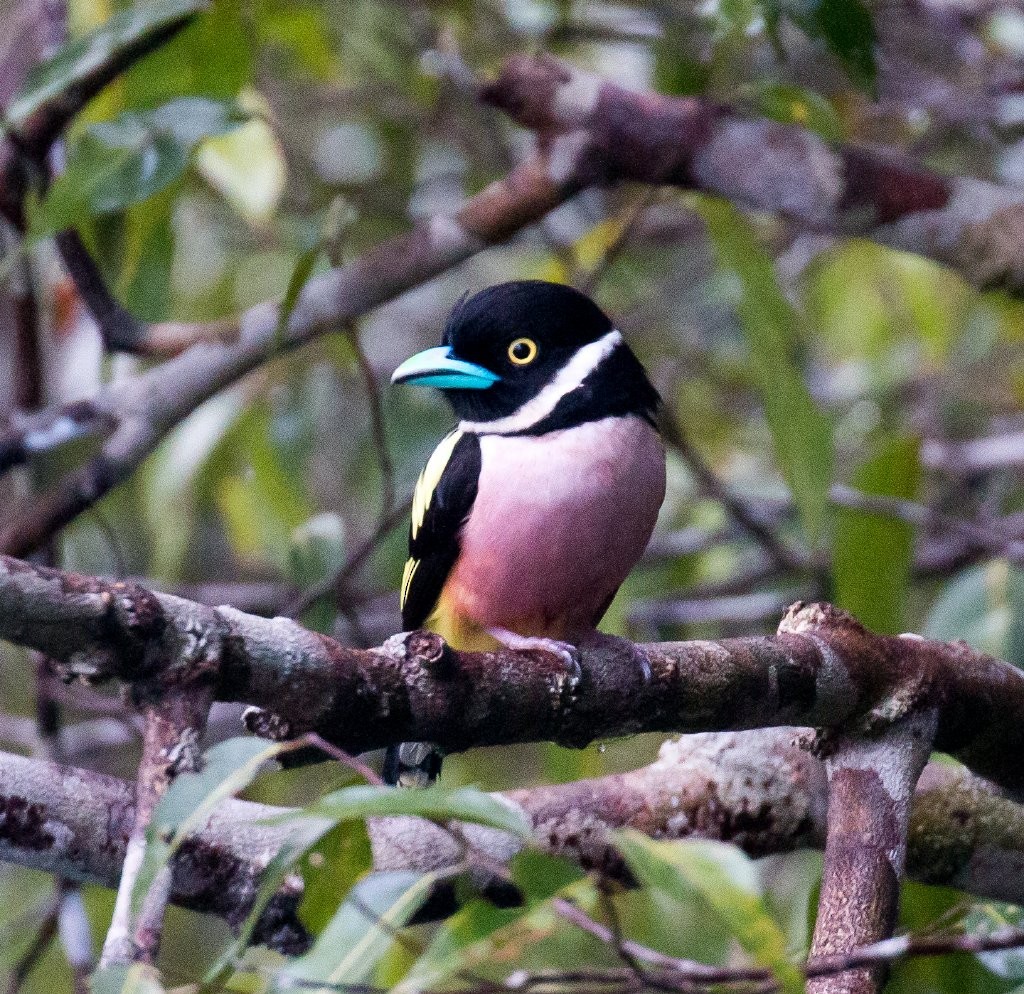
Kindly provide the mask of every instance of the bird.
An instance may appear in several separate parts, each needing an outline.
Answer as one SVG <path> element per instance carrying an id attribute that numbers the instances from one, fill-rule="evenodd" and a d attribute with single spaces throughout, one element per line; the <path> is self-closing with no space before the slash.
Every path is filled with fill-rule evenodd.
<path id="1" fill-rule="evenodd" d="M 458 301 L 445 325 L 441 345 L 415 354 L 396 368 L 391 383 L 436 388 L 443 393 L 459 422 L 428 458 L 415 486 L 409 530 L 409 555 L 403 571 L 400 600 L 404 630 L 433 630 L 455 649 L 485 651 L 501 647 L 555 651 L 578 670 L 577 646 L 591 638 L 617 591 L 646 548 L 665 495 L 665 452 L 656 421 L 660 399 L 644 368 L 611 320 L 588 296 L 571 286 L 538 280 L 519 280 L 491 286 Z M 427 786 L 440 773 L 441 753 L 429 743 L 405 743 L 387 750 L 383 779 L 406 786 Z"/>

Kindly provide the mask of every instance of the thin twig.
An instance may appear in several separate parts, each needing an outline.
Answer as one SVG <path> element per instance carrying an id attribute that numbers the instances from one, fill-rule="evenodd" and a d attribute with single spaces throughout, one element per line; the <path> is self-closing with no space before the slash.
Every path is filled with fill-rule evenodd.
<path id="1" fill-rule="evenodd" d="M 60 908 L 60 894 L 58 890 L 47 906 L 43 917 L 29 945 L 13 966 L 7 988 L 7 994 L 18 994 L 23 984 L 39 961 L 46 952 L 57 933 Z"/>
<path id="2" fill-rule="evenodd" d="M 394 465 L 388 441 L 381 394 L 375 371 L 362 346 L 357 330 L 350 325 L 346 333 L 346 337 L 353 351 L 364 382 L 369 408 L 372 437 L 381 479 L 381 505 L 378 528 L 386 522 L 394 509 L 395 497 L 395 478 Z"/>
<path id="3" fill-rule="evenodd" d="M 305 742 L 323 752 L 334 760 L 351 769 L 365 779 L 367 783 L 379 786 L 385 785 L 383 779 L 370 767 L 356 757 L 323 739 L 319 734 L 310 732 L 303 736 Z"/>
<path id="4" fill-rule="evenodd" d="M 76 230 L 69 229 L 56 235 L 55 240 L 66 270 L 99 329 L 106 350 L 142 354 L 147 354 L 147 326 L 136 318 L 120 303 L 109 289 L 99 268 Z"/>
<path id="5" fill-rule="evenodd" d="M 967 520 L 937 510 L 917 502 L 884 495 L 867 494 L 845 485 L 835 484 L 830 489 L 829 496 L 833 504 L 849 509 L 894 518 L 920 528 L 961 535 L 973 544 L 985 550 L 1003 555 L 1016 563 L 1024 563 L 1024 540 L 1000 529 L 998 525 Z"/>
<path id="6" fill-rule="evenodd" d="M 656 966 L 663 967 L 686 979 L 710 983 L 729 982 L 743 980 L 762 980 L 767 975 L 763 968 L 733 969 L 714 967 L 692 960 L 671 956 L 632 940 L 622 939 L 621 945 L 628 955 Z M 615 944 L 616 938 L 613 929 L 595 920 L 576 904 L 564 898 L 556 897 L 552 899 L 553 908 L 558 915 L 584 931 L 611 945 Z"/>
<path id="7" fill-rule="evenodd" d="M 293 618 L 302 614 L 321 598 L 334 592 L 337 599 L 342 599 L 351 578 L 389 533 L 399 524 L 405 520 L 411 508 L 411 497 L 392 508 L 391 512 L 379 521 L 376 528 L 352 554 L 338 571 L 324 578 L 285 606 L 280 613 L 284 616 Z"/>
<path id="8" fill-rule="evenodd" d="M 697 479 L 702 490 L 722 505 L 732 519 L 760 543 L 779 569 L 791 572 L 804 570 L 810 565 L 806 556 L 789 548 L 772 530 L 752 512 L 747 502 L 736 497 L 721 481 L 689 441 L 679 426 L 678 416 L 667 404 L 665 415 L 661 421 L 662 433 L 666 441 L 685 461 Z"/>
<path id="9" fill-rule="evenodd" d="M 658 990 L 690 993 L 701 988 L 686 978 L 674 977 L 672 983 L 666 983 L 645 968 L 641 960 L 628 946 L 610 887 L 610 882 L 602 877 L 598 884 L 598 891 L 602 906 L 610 927 L 613 945 L 617 955 L 634 974 L 639 982 Z"/>
<path id="10" fill-rule="evenodd" d="M 630 243 L 636 232 L 642 217 L 660 196 L 660 188 L 651 187 L 638 197 L 629 210 L 626 218 L 615 238 L 602 255 L 596 264 L 576 281 L 577 288 L 591 296 L 613 264 Z"/>

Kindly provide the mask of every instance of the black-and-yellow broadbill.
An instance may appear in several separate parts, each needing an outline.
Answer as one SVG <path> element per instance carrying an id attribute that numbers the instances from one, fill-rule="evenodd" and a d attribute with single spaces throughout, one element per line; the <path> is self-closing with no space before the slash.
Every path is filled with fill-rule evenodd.
<path id="1" fill-rule="evenodd" d="M 401 598 L 404 629 L 431 629 L 459 650 L 546 648 L 572 658 L 573 648 L 592 635 L 617 590 L 642 553 L 651 535 L 665 492 L 665 455 L 654 421 L 659 398 L 644 369 L 611 321 L 591 299 L 569 286 L 538 281 L 517 281 L 490 287 L 457 304 L 447 323 L 441 345 L 416 354 L 396 369 L 391 382 L 441 389 L 460 421 L 431 454 L 415 488 Z M 384 776 L 390 781 L 421 785 L 436 775 L 441 759 L 426 743 L 412 743 L 389 750 Z"/>

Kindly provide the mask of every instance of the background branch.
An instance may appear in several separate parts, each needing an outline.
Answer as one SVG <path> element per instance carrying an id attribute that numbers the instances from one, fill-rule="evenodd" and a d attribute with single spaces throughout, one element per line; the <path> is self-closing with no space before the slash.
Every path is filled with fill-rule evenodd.
<path id="1" fill-rule="evenodd" d="M 0 535 L 0 548 L 14 555 L 26 554 L 125 479 L 173 426 L 212 394 L 276 355 L 330 331 L 536 221 L 586 185 L 626 179 L 703 188 L 762 210 L 779 210 L 813 226 L 847 230 L 851 218 L 868 215 L 878 227 L 866 229 L 883 242 L 929 255 L 962 269 L 975 283 L 1017 282 L 1016 255 L 1008 259 L 1002 232 L 1019 215 L 1024 199 L 1007 189 L 977 180 L 946 179 L 903 158 L 862 149 L 831 149 L 809 132 L 768 121 L 747 119 L 719 105 L 632 93 L 586 76 L 550 59 L 513 58 L 497 80 L 483 89 L 483 97 L 540 134 L 540 151 L 450 215 L 439 215 L 406 235 L 384 243 L 354 263 L 307 282 L 280 341 L 276 303 L 265 302 L 230 320 L 202 326 L 171 322 L 150 327 L 143 350 L 172 355 L 188 343 L 207 341 L 131 382 L 94 397 L 95 410 L 113 414 L 121 424 L 95 460 L 64 478 L 41 502 L 19 515 Z M 736 172 L 752 156 L 762 163 L 760 170 Z M 85 294 L 103 299 L 92 275 Z"/>
<path id="2" fill-rule="evenodd" d="M 736 843 L 753 857 L 823 846 L 826 832 L 826 779 L 823 765 L 810 750 L 807 729 L 777 729 L 747 732 L 694 735 L 664 745 L 655 764 L 628 773 L 562 785 L 513 791 L 505 795 L 527 813 L 540 846 L 611 878 L 623 879 L 623 864 L 609 836 L 612 830 L 629 827 L 661 839 L 704 838 Z M 134 786 L 112 777 L 0 753 L 0 859 L 82 880 L 116 886 L 134 819 Z M 917 787 L 910 824 L 907 871 L 914 880 L 958 888 L 984 898 L 1024 901 L 1024 810 L 984 781 L 949 766 L 931 764 Z M 173 902 L 241 924 L 251 908 L 261 874 L 292 829 L 269 820 L 285 810 L 232 799 L 218 806 L 203 831 L 188 842 L 175 860 L 171 896 Z M 415 818 L 378 818 L 369 823 L 377 870 L 411 869 L 424 872 L 457 865 L 465 859 L 461 843 L 443 828 Z M 292 879 L 267 911 L 259 934 L 278 949 L 295 949 L 304 934 L 292 914 L 301 892 L 301 881 Z M 496 830 L 464 824 L 459 832 L 488 859 L 505 862 L 521 849 L 522 843 Z"/>

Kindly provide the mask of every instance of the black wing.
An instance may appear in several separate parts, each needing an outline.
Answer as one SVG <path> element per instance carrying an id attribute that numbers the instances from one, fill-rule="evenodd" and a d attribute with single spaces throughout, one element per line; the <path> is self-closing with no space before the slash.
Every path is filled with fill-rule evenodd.
<path id="1" fill-rule="evenodd" d="M 470 512 L 476 497 L 481 466 L 480 442 L 478 435 L 457 430 L 448 435 L 433 452 L 418 480 L 414 494 L 409 537 L 409 557 L 404 570 L 401 595 L 402 623 L 405 630 L 421 628 L 436 606 L 445 582 L 459 554 L 461 529 Z"/>

